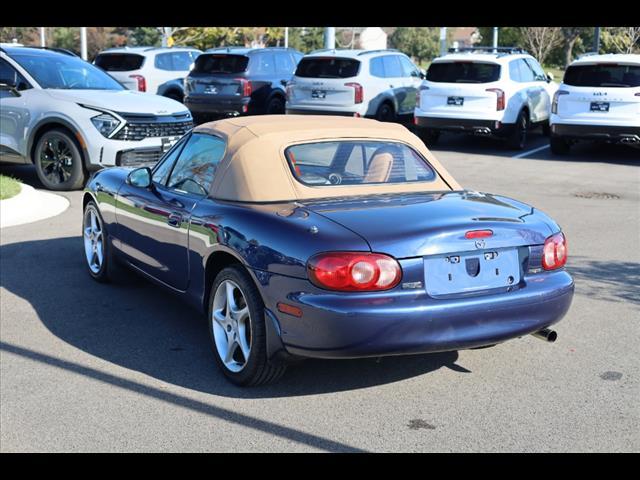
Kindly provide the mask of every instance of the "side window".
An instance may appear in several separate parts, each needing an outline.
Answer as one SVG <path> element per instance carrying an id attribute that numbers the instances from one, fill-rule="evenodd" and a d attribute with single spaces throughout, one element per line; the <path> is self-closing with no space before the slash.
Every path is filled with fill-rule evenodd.
<path id="1" fill-rule="evenodd" d="M 167 181 L 170 171 L 189 137 L 188 135 L 182 139 L 159 160 L 152 174 L 152 179 L 154 183 L 165 185 Z"/>
<path id="2" fill-rule="evenodd" d="M 403 73 L 402 77 L 419 77 L 419 71 L 413 63 L 407 58 L 403 56 L 398 56 L 399 60 L 401 64 Z"/>
<path id="3" fill-rule="evenodd" d="M 201 133 L 193 133 L 187 142 L 179 157 L 171 173 L 167 186 L 172 189 L 197 195 L 207 195 L 213 181 L 217 167 L 225 152 L 225 142 L 221 138 Z"/>
<path id="4" fill-rule="evenodd" d="M 546 75 L 544 71 L 540 65 L 535 59 L 531 58 L 525 58 L 525 62 L 529 65 L 533 72 L 535 77 L 535 81 L 546 81 L 547 79 Z"/>
<path id="5" fill-rule="evenodd" d="M 3 83 L 14 86 L 18 90 L 25 90 L 31 88 L 31 87 L 24 77 L 11 66 L 8 62 L 3 59 L 0 59 L 0 83 Z"/>
<path id="6" fill-rule="evenodd" d="M 278 74 L 290 75 L 295 71 L 295 66 L 288 52 L 283 52 L 275 55 L 275 67 Z"/>
<path id="7" fill-rule="evenodd" d="M 398 55 L 389 55 L 382 57 L 385 73 L 386 78 L 397 78 L 403 76 L 402 72 L 402 68 L 398 59 Z"/>
<path id="8" fill-rule="evenodd" d="M 519 60 L 514 60 L 509 63 L 509 75 L 512 81 L 521 82 L 520 75 L 519 64 Z"/>
<path id="9" fill-rule="evenodd" d="M 252 60 L 253 64 L 251 69 L 253 74 L 262 75 L 271 75 L 275 74 L 275 59 L 273 53 L 257 53 Z"/>
<path id="10" fill-rule="evenodd" d="M 191 56 L 191 52 L 173 52 L 172 55 L 172 69 L 175 71 L 188 71 L 190 68 L 190 66 L 193 62 L 193 57 Z"/>
<path id="11" fill-rule="evenodd" d="M 375 77 L 384 78 L 385 76 L 383 61 L 383 57 L 378 57 L 370 60 L 370 74 Z"/>
<path id="12" fill-rule="evenodd" d="M 534 73 L 529 66 L 523 59 L 519 59 L 518 62 L 519 69 L 521 82 L 531 82 L 535 81 Z"/>
<path id="13" fill-rule="evenodd" d="M 162 53 L 157 55 L 156 55 L 154 64 L 157 69 L 164 70 L 169 70 L 167 71 L 173 70 L 172 62 L 171 59 L 172 53 Z"/>

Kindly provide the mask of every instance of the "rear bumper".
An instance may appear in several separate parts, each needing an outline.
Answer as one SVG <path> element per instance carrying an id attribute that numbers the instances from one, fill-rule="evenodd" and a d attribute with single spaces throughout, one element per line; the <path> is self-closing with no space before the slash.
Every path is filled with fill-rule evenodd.
<path id="1" fill-rule="evenodd" d="M 319 115 L 342 116 L 347 116 L 349 117 L 360 116 L 360 113 L 352 111 L 340 111 L 320 110 L 308 109 L 290 108 L 286 108 L 286 114 L 307 115 Z"/>
<path id="2" fill-rule="evenodd" d="M 463 349 L 493 344 L 532 333 L 558 322 L 568 311 L 573 297 L 574 285 L 572 278 L 565 270 L 528 275 L 524 279 L 525 286 L 512 292 L 453 299 L 436 299 L 428 297 L 424 290 L 381 292 L 377 294 L 340 294 L 316 290 L 306 281 L 274 275 L 261 287 L 265 303 L 279 320 L 282 342 L 289 353 L 297 356 L 323 358 L 351 358 L 422 353 Z M 303 316 L 298 318 L 278 312 L 275 306 L 280 301 L 302 308 Z"/>
<path id="3" fill-rule="evenodd" d="M 558 124 L 555 123 L 551 125 L 551 131 L 552 135 L 575 139 L 596 140 L 627 143 L 640 143 L 640 127 L 636 126 L 618 126 L 596 125 Z"/>
<path id="4" fill-rule="evenodd" d="M 194 114 L 231 115 L 240 115 L 249 113 L 250 97 L 223 97 L 212 95 L 202 96 L 204 95 L 187 95 L 184 99 L 184 103 L 190 111 Z"/>
<path id="5" fill-rule="evenodd" d="M 456 118 L 415 116 L 415 123 L 418 127 L 438 130 L 481 135 L 499 135 L 497 136 L 507 135 L 513 131 L 515 124 L 508 124 L 495 120 Z"/>

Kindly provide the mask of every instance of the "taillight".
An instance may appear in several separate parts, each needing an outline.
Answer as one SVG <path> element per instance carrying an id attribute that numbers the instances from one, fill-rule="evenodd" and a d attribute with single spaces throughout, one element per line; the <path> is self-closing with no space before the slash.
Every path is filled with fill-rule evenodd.
<path id="1" fill-rule="evenodd" d="M 551 109 L 551 113 L 556 114 L 558 113 L 558 104 L 559 96 L 569 94 L 569 91 L 557 90 L 554 94 Z"/>
<path id="2" fill-rule="evenodd" d="M 331 252 L 315 255 L 309 260 L 307 266 L 307 272 L 312 283 L 321 288 L 340 291 L 374 291 L 387 290 L 394 287 L 400 282 L 402 275 L 399 263 L 392 257 L 382 254 L 362 252 Z"/>
<path id="3" fill-rule="evenodd" d="M 567 254 L 568 256 L 566 239 L 562 231 L 547 238 L 544 245 L 542 260 L 542 265 L 544 270 L 553 270 L 562 267 L 567 263 Z"/>
<path id="4" fill-rule="evenodd" d="M 130 75 L 129 78 L 134 78 L 137 82 L 137 90 L 142 92 L 146 92 L 146 80 L 144 76 L 135 74 L 134 75 Z"/>
<path id="5" fill-rule="evenodd" d="M 502 89 L 494 88 L 489 88 L 491 89 L 486 89 L 486 91 L 496 93 L 497 97 L 496 108 L 497 111 L 501 111 L 505 109 L 505 94 L 503 90 Z"/>
<path id="6" fill-rule="evenodd" d="M 416 107 L 420 108 L 421 97 L 421 93 L 423 90 L 427 90 L 430 88 L 427 86 L 422 86 L 417 90 L 416 95 Z"/>
<path id="7" fill-rule="evenodd" d="M 252 94 L 252 87 L 251 82 L 244 78 L 238 78 L 234 80 L 241 82 L 240 83 L 240 88 L 243 97 L 250 97 Z"/>
<path id="8" fill-rule="evenodd" d="M 354 88 L 354 103 L 357 104 L 362 103 L 364 98 L 363 91 L 363 86 L 358 83 L 351 82 L 349 83 L 345 83 L 345 86 L 352 87 Z"/>

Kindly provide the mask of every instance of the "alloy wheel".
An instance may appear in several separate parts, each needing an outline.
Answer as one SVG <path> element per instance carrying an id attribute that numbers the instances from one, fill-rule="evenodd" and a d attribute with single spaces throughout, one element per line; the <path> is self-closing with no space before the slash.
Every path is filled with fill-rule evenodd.
<path id="1" fill-rule="evenodd" d="M 251 350 L 252 337 L 249 307 L 242 291 L 236 283 L 230 280 L 225 280 L 218 286 L 214 297 L 211 322 L 216 349 L 220 359 L 227 369 L 233 372 L 239 372 L 244 369 L 250 356 Z"/>
<path id="2" fill-rule="evenodd" d="M 83 228 L 83 234 L 85 255 L 89 268 L 94 274 L 98 274 L 102 267 L 104 259 L 103 229 L 101 220 L 94 208 L 88 208 L 85 213 Z"/>
<path id="3" fill-rule="evenodd" d="M 38 160 L 44 175 L 51 183 L 56 184 L 64 183 L 70 179 L 73 173 L 73 154 L 71 148 L 65 139 L 55 135 L 51 135 L 44 139 Z"/>

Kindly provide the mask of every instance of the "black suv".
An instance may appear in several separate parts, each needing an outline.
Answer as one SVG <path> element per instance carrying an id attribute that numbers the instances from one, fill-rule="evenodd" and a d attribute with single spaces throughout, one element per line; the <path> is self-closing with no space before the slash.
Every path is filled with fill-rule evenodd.
<path id="1" fill-rule="evenodd" d="M 223 47 L 208 50 L 197 58 L 194 67 L 186 78 L 184 103 L 191 111 L 197 123 L 225 116 L 234 116 L 248 114 L 283 114 L 285 110 L 285 86 L 292 77 L 298 63 L 303 56 L 301 52 L 293 49 L 276 47 L 263 48 Z"/>

